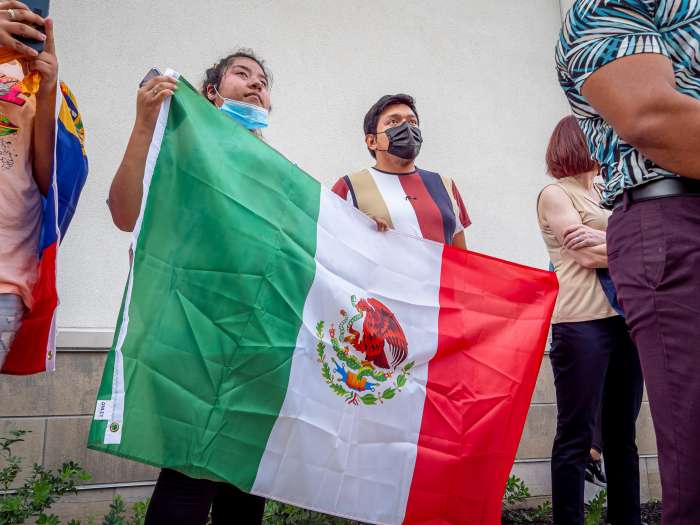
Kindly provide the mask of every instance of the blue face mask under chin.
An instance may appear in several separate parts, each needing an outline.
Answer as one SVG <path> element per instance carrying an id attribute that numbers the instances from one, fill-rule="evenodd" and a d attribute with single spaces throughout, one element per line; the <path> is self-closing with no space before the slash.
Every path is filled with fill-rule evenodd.
<path id="1" fill-rule="evenodd" d="M 224 113 L 235 120 L 244 127 L 250 130 L 262 129 L 268 127 L 268 117 L 269 113 L 266 109 L 256 105 L 223 97 L 215 87 L 215 92 L 223 99 L 223 103 L 219 109 Z"/>

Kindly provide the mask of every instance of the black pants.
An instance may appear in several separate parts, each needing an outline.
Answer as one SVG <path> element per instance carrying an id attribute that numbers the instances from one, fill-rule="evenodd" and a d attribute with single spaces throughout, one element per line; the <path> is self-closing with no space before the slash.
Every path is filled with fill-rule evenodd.
<path id="1" fill-rule="evenodd" d="M 596 416 L 594 424 L 594 429 L 592 442 L 591 449 L 595 449 L 597 452 L 602 454 L 603 450 L 602 439 L 602 430 L 601 421 L 602 413 L 601 415 L 602 407 L 599 407 Z"/>
<path id="2" fill-rule="evenodd" d="M 639 459 L 635 440 L 636 436 L 635 425 L 642 399 L 643 381 L 638 355 L 623 318 L 617 316 L 594 321 L 553 324 L 551 362 L 553 367 L 558 409 L 557 430 L 552 453 L 552 482 L 554 521 L 556 525 L 584 525 L 584 482 L 585 468 L 592 444 L 597 410 L 602 405 L 601 420 L 602 440 L 608 491 L 608 522 L 614 525 L 640 525 Z"/>
<path id="3" fill-rule="evenodd" d="M 191 478 L 175 470 L 163 469 L 158 478 L 148 509 L 145 521 L 145 525 L 205 525 L 211 508 L 212 525 L 257 525 L 262 523 L 265 504 L 265 499 L 242 491 L 230 484 Z"/>

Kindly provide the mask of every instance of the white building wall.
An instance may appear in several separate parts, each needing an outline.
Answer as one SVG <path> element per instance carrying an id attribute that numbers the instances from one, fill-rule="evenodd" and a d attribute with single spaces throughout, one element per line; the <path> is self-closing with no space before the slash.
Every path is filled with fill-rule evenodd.
<path id="1" fill-rule="evenodd" d="M 363 145 L 362 120 L 367 109 L 384 93 L 407 92 L 416 97 L 425 141 L 418 165 L 453 177 L 460 187 L 474 225 L 466 232 L 471 249 L 539 267 L 546 267 L 546 255 L 535 220 L 535 196 L 546 181 L 543 159 L 547 140 L 556 121 L 569 111 L 555 78 L 553 55 L 562 9 L 558 0 L 507 0 L 375 1 L 206 0 L 198 3 L 168 0 L 135 1 L 56 0 L 52 3 L 62 78 L 69 82 L 78 99 L 84 119 L 91 166 L 90 177 L 62 253 L 60 284 L 63 297 L 58 326 L 67 329 L 113 328 L 127 272 L 129 235 L 116 231 L 105 204 L 109 184 L 124 151 L 133 121 L 137 83 L 150 66 L 173 67 L 198 85 L 207 66 L 239 45 L 251 47 L 267 60 L 275 78 L 272 94 L 273 112 L 267 137 L 271 144 L 327 185 L 338 177 L 367 166 L 371 160 Z"/>
<path id="2" fill-rule="evenodd" d="M 576 1 L 575 0 L 560 0 L 561 12 L 563 18 L 574 3 Z"/>

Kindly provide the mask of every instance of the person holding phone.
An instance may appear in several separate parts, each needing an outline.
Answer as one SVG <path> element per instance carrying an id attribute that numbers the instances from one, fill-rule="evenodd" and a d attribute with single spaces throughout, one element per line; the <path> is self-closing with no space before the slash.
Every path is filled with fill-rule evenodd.
<path id="1" fill-rule="evenodd" d="M 53 36 L 53 22 L 34 13 L 23 3 L 16 1 L 0 1 L 0 56 L 4 57 L 0 64 L 0 370 L 20 326 L 25 310 L 33 307 L 32 288 L 37 278 L 37 254 L 42 216 L 42 196 L 48 193 L 52 177 L 56 119 L 55 110 L 58 69 Z M 44 44 L 37 50 L 18 40 L 21 36 Z M 24 81 L 33 71 L 40 79 L 38 88 Z M 36 28 L 43 28 L 44 34 Z"/>
<path id="2" fill-rule="evenodd" d="M 146 525 L 205 525 L 211 510 L 212 525 L 233 523 L 258 524 L 262 522 L 265 502 L 263 498 L 246 493 L 227 483 L 191 478 L 173 469 L 163 468 L 160 474 L 146 515 Z M 108 203 L 115 226 L 124 231 L 132 231 L 140 214 L 143 179 L 147 155 L 161 104 L 167 97 L 172 96 L 177 88 L 176 80 L 151 69 L 138 90 L 136 119 L 126 151 L 110 188 Z M 267 118 L 270 107 L 270 74 L 263 61 L 250 50 L 243 49 L 225 57 L 206 70 L 202 93 L 212 104 L 258 136 L 267 125 Z"/>

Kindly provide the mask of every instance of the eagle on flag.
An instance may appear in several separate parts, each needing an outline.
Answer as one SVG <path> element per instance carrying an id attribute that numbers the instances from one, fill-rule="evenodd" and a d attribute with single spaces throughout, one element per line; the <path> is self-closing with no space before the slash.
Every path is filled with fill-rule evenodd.
<path id="1" fill-rule="evenodd" d="M 376 298 L 360 299 L 356 306 L 358 310 L 364 313 L 363 334 L 359 333 L 351 324 L 348 328 L 349 335 L 345 339 L 359 352 L 365 354 L 366 362 L 383 369 L 394 369 L 408 357 L 408 345 L 404 332 L 392 311 Z"/>

